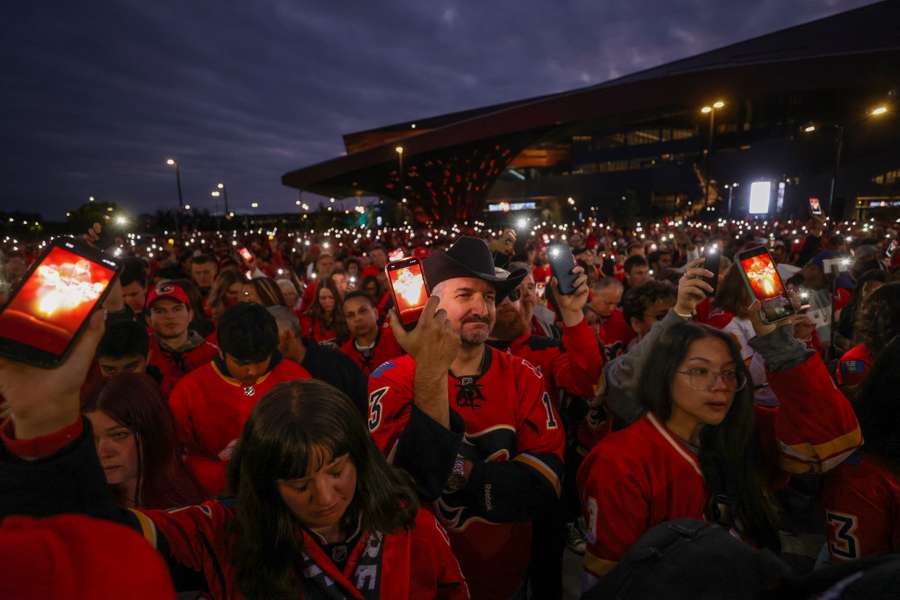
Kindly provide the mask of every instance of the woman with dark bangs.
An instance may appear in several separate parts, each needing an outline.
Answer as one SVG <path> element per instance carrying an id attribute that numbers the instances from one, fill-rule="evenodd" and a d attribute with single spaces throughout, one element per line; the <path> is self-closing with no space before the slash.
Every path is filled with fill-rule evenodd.
<path id="1" fill-rule="evenodd" d="M 228 501 L 211 501 L 174 510 L 118 509 L 117 518 L 140 532 L 160 550 L 173 572 L 186 569 L 204 573 L 212 599 L 229 599 L 463 599 L 470 596 L 445 532 L 430 513 L 420 508 L 409 476 L 389 465 L 370 438 L 364 421 L 348 397 L 323 381 L 307 380 L 279 384 L 257 404 L 244 428 L 229 468 L 229 484 L 236 497 Z M 39 497 L 44 511 L 99 514 L 110 504 L 93 445 L 91 421 L 78 419 L 78 382 L 83 379 L 102 331 L 102 319 L 96 318 L 62 367 L 49 372 L 0 360 L 0 380 L 14 419 L 2 438 L 8 452 L 41 460 L 2 459 L 3 477 L 15 477 L 19 504 Z M 78 472 L 64 478 L 50 477 L 66 465 Z M 25 505 L 7 505 L 9 513 L 25 512 Z"/>
<path id="2" fill-rule="evenodd" d="M 120 505 L 127 508 L 166 508 L 201 502 L 205 498 L 202 490 L 183 463 L 178 452 L 173 418 L 156 382 L 146 374 L 122 373 L 105 382 L 101 391 L 90 398 L 83 409 L 85 417 L 91 422 L 98 457 L 107 482 Z"/>

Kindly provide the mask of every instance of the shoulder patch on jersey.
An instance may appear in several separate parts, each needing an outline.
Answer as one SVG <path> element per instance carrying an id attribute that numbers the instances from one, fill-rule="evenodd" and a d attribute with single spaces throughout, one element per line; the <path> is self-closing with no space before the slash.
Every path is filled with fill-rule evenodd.
<path id="1" fill-rule="evenodd" d="M 861 360 L 848 360 L 841 363 L 841 369 L 844 374 L 860 374 L 865 373 L 866 369 L 865 362 Z"/>
<path id="2" fill-rule="evenodd" d="M 550 348 L 558 348 L 563 349 L 562 342 L 546 336 L 535 335 L 531 336 L 526 342 L 526 345 L 531 349 L 536 351 L 543 350 Z"/>
<path id="3" fill-rule="evenodd" d="M 372 377 L 379 377 L 385 372 L 396 367 L 395 361 L 386 361 L 374 370 L 371 374 Z"/>

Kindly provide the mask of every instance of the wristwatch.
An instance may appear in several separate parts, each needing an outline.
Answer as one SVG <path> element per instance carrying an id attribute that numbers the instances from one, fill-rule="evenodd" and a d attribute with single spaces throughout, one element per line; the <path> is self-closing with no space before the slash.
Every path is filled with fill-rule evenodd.
<path id="1" fill-rule="evenodd" d="M 464 488 L 467 483 L 465 468 L 465 459 L 462 455 L 457 454 L 451 473 L 445 485 L 447 492 L 452 493 L 456 492 Z"/>

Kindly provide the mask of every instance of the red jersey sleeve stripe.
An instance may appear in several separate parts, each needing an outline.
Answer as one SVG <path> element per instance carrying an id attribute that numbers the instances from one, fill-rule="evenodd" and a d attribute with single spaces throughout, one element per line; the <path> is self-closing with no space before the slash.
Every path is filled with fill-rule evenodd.
<path id="1" fill-rule="evenodd" d="M 130 512 L 135 515 L 141 528 L 141 532 L 144 538 L 155 548 L 157 548 L 158 542 L 158 536 L 155 524 L 147 515 L 137 510 L 129 509 Z"/>
<path id="2" fill-rule="evenodd" d="M 521 462 L 535 470 L 545 478 L 551 485 L 557 497 L 561 495 L 561 486 L 559 478 L 552 468 L 535 456 L 527 453 L 522 453 L 513 458 L 514 461 Z"/>

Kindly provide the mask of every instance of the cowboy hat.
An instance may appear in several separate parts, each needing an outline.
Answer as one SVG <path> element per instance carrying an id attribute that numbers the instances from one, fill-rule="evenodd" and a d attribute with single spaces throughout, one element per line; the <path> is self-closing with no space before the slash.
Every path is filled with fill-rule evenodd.
<path id="1" fill-rule="evenodd" d="M 461 236 L 446 251 L 436 250 L 423 260 L 426 281 L 433 290 L 441 282 L 454 278 L 463 277 L 479 279 L 493 285 L 496 293 L 496 303 L 501 302 L 528 274 L 526 270 L 517 270 L 507 275 L 495 274 L 495 266 L 492 254 L 486 242 L 479 238 L 468 236 Z"/>

